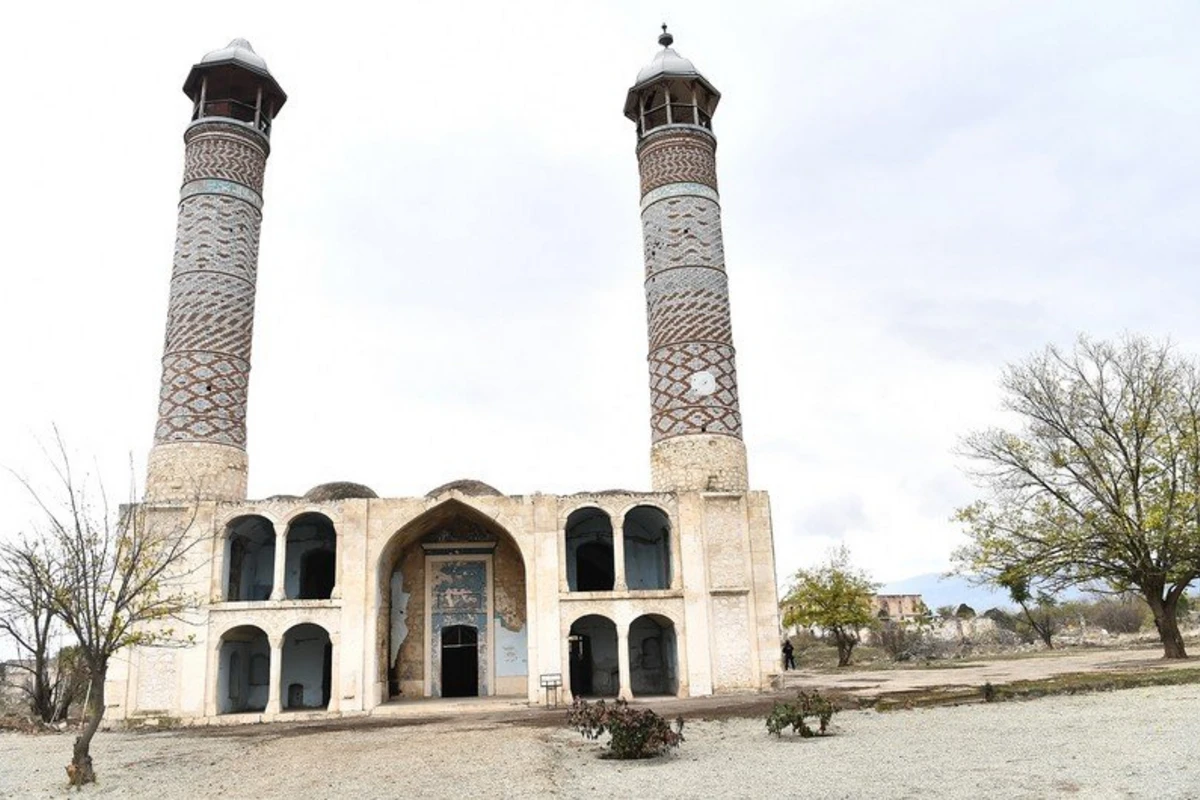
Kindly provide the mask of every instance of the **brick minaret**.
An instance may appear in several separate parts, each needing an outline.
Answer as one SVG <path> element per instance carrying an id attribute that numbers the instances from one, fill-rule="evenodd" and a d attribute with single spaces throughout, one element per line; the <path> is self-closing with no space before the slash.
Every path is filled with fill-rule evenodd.
<path id="1" fill-rule="evenodd" d="M 721 94 L 687 61 L 670 48 L 674 40 L 664 26 L 659 42 L 663 47 L 628 92 L 624 113 L 637 124 L 649 345 L 653 488 L 657 491 L 711 490 L 741 492 L 748 488 L 745 448 L 743 442 L 715 166 L 716 139 L 710 123 Z"/>
<path id="2" fill-rule="evenodd" d="M 184 134 L 185 158 L 163 359 L 158 422 L 149 461 L 146 495 L 148 501 L 245 500 L 247 476 L 246 415 L 264 174 L 272 122 L 287 97 L 247 41 L 237 38 L 225 48 L 207 54 L 190 72 L 183 90 L 193 102 L 192 121 Z"/>

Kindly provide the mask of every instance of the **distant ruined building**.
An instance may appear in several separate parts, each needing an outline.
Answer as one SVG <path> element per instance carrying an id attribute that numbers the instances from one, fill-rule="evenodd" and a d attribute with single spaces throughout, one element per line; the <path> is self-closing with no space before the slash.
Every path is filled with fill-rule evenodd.
<path id="1" fill-rule="evenodd" d="M 499 695 L 542 702 L 542 680 L 559 676 L 567 693 L 583 696 L 698 695 L 766 687 L 777 668 L 779 627 L 768 494 L 750 490 L 739 405 L 712 125 L 720 93 L 690 62 L 677 54 L 664 27 L 660 50 L 629 90 L 623 112 L 636 125 L 648 324 L 652 491 L 509 496 L 479 481 L 455 481 L 420 497 L 382 498 L 363 484 L 330 482 L 300 495 L 247 500 L 246 418 L 264 177 L 273 127 L 288 98 L 259 55 L 241 38 L 201 58 L 183 84 L 193 111 L 184 135 L 185 160 L 162 365 L 160 403 L 142 510 L 152 519 L 191 518 L 198 538 L 188 590 L 203 598 L 187 648 L 134 648 L 110 671 L 109 718 L 163 715 L 201 721 L 224 714 L 257 721 L 304 709 L 319 714 L 368 712 L 396 699 Z"/>

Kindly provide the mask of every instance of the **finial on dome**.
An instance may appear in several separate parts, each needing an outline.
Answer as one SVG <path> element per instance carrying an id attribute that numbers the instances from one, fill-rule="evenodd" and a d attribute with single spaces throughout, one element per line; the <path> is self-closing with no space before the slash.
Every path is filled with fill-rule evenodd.
<path id="1" fill-rule="evenodd" d="M 665 48 L 669 47 L 673 44 L 674 38 L 667 30 L 667 24 L 663 23 L 661 27 L 663 32 L 658 38 L 658 43 Z"/>

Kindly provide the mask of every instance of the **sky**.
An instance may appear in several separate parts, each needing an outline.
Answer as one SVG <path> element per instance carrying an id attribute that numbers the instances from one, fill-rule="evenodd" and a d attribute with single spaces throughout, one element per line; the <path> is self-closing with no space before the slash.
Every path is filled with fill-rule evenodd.
<path id="1" fill-rule="evenodd" d="M 1000 422 L 1000 370 L 1050 343 L 1069 346 L 1079 332 L 1107 338 L 1128 331 L 1173 338 L 1184 352 L 1200 355 L 1200 224 L 1199 5 L 1168 2 L 979 2 L 556 2 L 464 3 L 23 3 L 6 10 L 4 113 L 0 123 L 6 189 L 1 194 L 0 463 L 40 485 L 47 471 L 40 447 L 57 424 L 74 456 L 118 495 L 141 488 L 155 420 L 188 101 L 179 89 L 193 62 L 236 37 L 248 38 L 290 97 L 274 125 L 266 182 L 248 424 L 251 497 L 300 492 L 329 480 L 365 482 L 383 496 L 418 496 L 451 479 L 478 478 L 508 494 L 649 488 L 649 399 L 635 129 L 621 114 L 627 88 L 656 51 L 660 22 L 669 22 L 676 46 L 723 93 L 714 124 L 743 418 L 752 487 L 771 492 L 777 574 L 813 565 L 840 543 L 880 582 L 946 569 L 962 535 L 949 516 L 977 496 L 954 449 L 964 433 Z M 1 537 L 18 534 L 33 516 L 17 482 L 0 473 Z"/>

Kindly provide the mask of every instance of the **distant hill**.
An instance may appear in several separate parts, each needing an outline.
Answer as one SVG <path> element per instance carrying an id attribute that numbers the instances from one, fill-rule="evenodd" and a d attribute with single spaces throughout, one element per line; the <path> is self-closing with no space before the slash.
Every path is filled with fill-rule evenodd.
<path id="1" fill-rule="evenodd" d="M 1006 592 L 988 587 L 974 586 L 963 577 L 953 576 L 943 578 L 940 573 L 927 573 L 887 584 L 878 591 L 882 594 L 921 594 L 926 605 L 932 610 L 940 606 L 966 604 L 979 613 L 994 607 L 1006 607 L 1014 605 Z"/>

